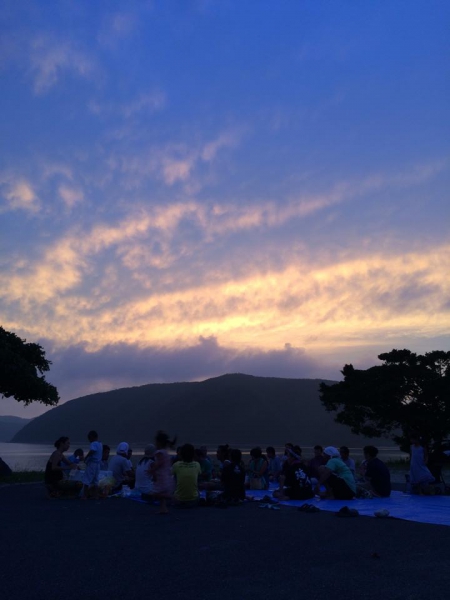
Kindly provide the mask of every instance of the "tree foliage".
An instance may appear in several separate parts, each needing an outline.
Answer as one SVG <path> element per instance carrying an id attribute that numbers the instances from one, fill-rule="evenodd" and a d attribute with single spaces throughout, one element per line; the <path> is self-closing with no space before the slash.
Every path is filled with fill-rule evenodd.
<path id="1" fill-rule="evenodd" d="M 404 449 L 408 448 L 408 439 L 411 432 L 417 432 L 427 440 L 442 441 L 450 432 L 450 352 L 436 351 L 418 355 L 408 350 L 394 350 L 377 356 L 384 363 L 365 370 L 357 370 L 351 365 L 345 365 L 342 371 L 344 380 L 334 385 L 320 384 L 320 398 L 327 411 L 337 411 L 336 421 L 349 426 L 353 433 L 360 434 L 370 437 L 390 437 Z"/>
<path id="2" fill-rule="evenodd" d="M 45 358 L 45 351 L 41 346 L 35 343 L 28 343 L 20 338 L 15 334 L 0 327 L 0 394 L 6 397 L 13 397 L 18 401 L 23 402 L 27 405 L 34 401 L 49 405 L 57 405 L 59 397 L 56 387 L 47 382 L 43 373 L 49 371 L 51 362 Z"/>

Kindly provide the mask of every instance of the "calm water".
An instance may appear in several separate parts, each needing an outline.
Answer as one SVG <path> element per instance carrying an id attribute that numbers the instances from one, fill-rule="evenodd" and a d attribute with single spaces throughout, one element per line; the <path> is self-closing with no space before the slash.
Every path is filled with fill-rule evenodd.
<path id="1" fill-rule="evenodd" d="M 25 444 L 0 443 L 0 457 L 10 466 L 13 471 L 32 470 L 44 470 L 48 458 L 55 448 L 51 445 Z M 392 447 L 385 447 L 379 446 L 379 457 L 383 460 L 397 460 L 403 458 L 407 458 L 405 454 Z M 137 460 L 144 452 L 144 444 L 133 446 L 133 458 Z M 350 448 L 351 456 L 356 460 L 362 459 L 362 448 Z M 88 448 L 88 444 L 72 444 L 68 454 L 69 456 L 77 447 L 81 447 L 87 452 Z M 241 449 L 244 455 L 244 460 L 247 461 L 250 448 L 242 445 Z M 305 446 L 303 453 L 305 457 L 312 456 L 312 450 Z M 211 456 L 215 456 L 215 446 L 210 445 L 209 452 Z M 282 452 L 282 448 L 275 448 L 278 452 Z"/>

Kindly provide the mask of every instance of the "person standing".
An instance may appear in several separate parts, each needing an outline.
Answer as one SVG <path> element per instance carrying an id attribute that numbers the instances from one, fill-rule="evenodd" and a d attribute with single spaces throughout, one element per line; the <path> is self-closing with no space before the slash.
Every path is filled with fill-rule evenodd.
<path id="1" fill-rule="evenodd" d="M 157 514 L 168 514 L 167 501 L 172 497 L 173 489 L 173 478 L 171 472 L 171 462 L 169 454 L 167 450 L 168 447 L 174 447 L 176 442 L 176 437 L 172 442 L 164 431 L 158 431 L 155 438 L 156 449 L 154 462 L 150 467 L 150 472 L 154 479 L 154 493 L 156 498 L 160 500 L 160 508 Z"/>
<path id="2" fill-rule="evenodd" d="M 428 458 L 428 453 L 418 434 L 413 434 L 410 439 L 411 443 L 410 450 L 410 481 L 412 488 L 416 490 L 425 486 L 427 486 L 435 482 L 435 478 L 431 473 L 427 466 Z"/>
<path id="3" fill-rule="evenodd" d="M 99 490 L 98 483 L 99 485 L 100 463 L 102 459 L 103 448 L 102 444 L 98 440 L 98 435 L 96 431 L 92 430 L 88 434 L 88 439 L 90 443 L 90 448 L 88 453 L 85 458 L 86 468 L 83 475 L 83 489 L 81 499 L 87 499 L 89 489 L 93 487 L 93 494 L 95 499 L 98 499 L 99 495 Z"/>

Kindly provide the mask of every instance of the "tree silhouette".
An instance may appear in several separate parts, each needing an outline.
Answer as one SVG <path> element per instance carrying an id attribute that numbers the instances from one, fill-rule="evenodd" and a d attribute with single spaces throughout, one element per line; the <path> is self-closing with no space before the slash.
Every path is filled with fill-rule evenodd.
<path id="1" fill-rule="evenodd" d="M 408 350 L 394 350 L 377 356 L 384 363 L 365 370 L 357 370 L 351 365 L 345 365 L 342 371 L 345 379 L 337 384 L 329 385 L 322 383 L 320 387 L 320 398 L 327 411 L 337 411 L 336 421 L 349 426 L 354 434 L 362 434 L 368 437 L 390 437 L 405 451 L 409 446 L 408 440 L 411 432 L 418 432 L 427 440 L 442 441 L 450 432 L 450 352 L 434 351 L 422 355 L 418 355 Z"/>
<path id="2" fill-rule="evenodd" d="M 20 338 L 15 334 L 0 327 L 0 394 L 6 397 L 13 397 L 18 401 L 23 402 L 27 405 L 34 401 L 49 405 L 57 405 L 59 397 L 56 387 L 46 381 L 43 373 L 49 371 L 51 363 L 45 357 L 45 351 L 40 345 L 33 343 L 28 343 Z"/>

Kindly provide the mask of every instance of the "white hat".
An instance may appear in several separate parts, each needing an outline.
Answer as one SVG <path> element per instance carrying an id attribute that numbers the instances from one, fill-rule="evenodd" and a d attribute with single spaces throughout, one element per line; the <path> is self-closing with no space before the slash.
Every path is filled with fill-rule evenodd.
<path id="1" fill-rule="evenodd" d="M 336 447 L 330 446 L 329 446 L 324 449 L 324 454 L 333 458 L 341 456 L 339 451 Z"/>
<path id="2" fill-rule="evenodd" d="M 127 454 L 129 449 L 129 447 L 128 443 L 124 442 L 121 442 L 117 447 L 117 454 Z"/>

